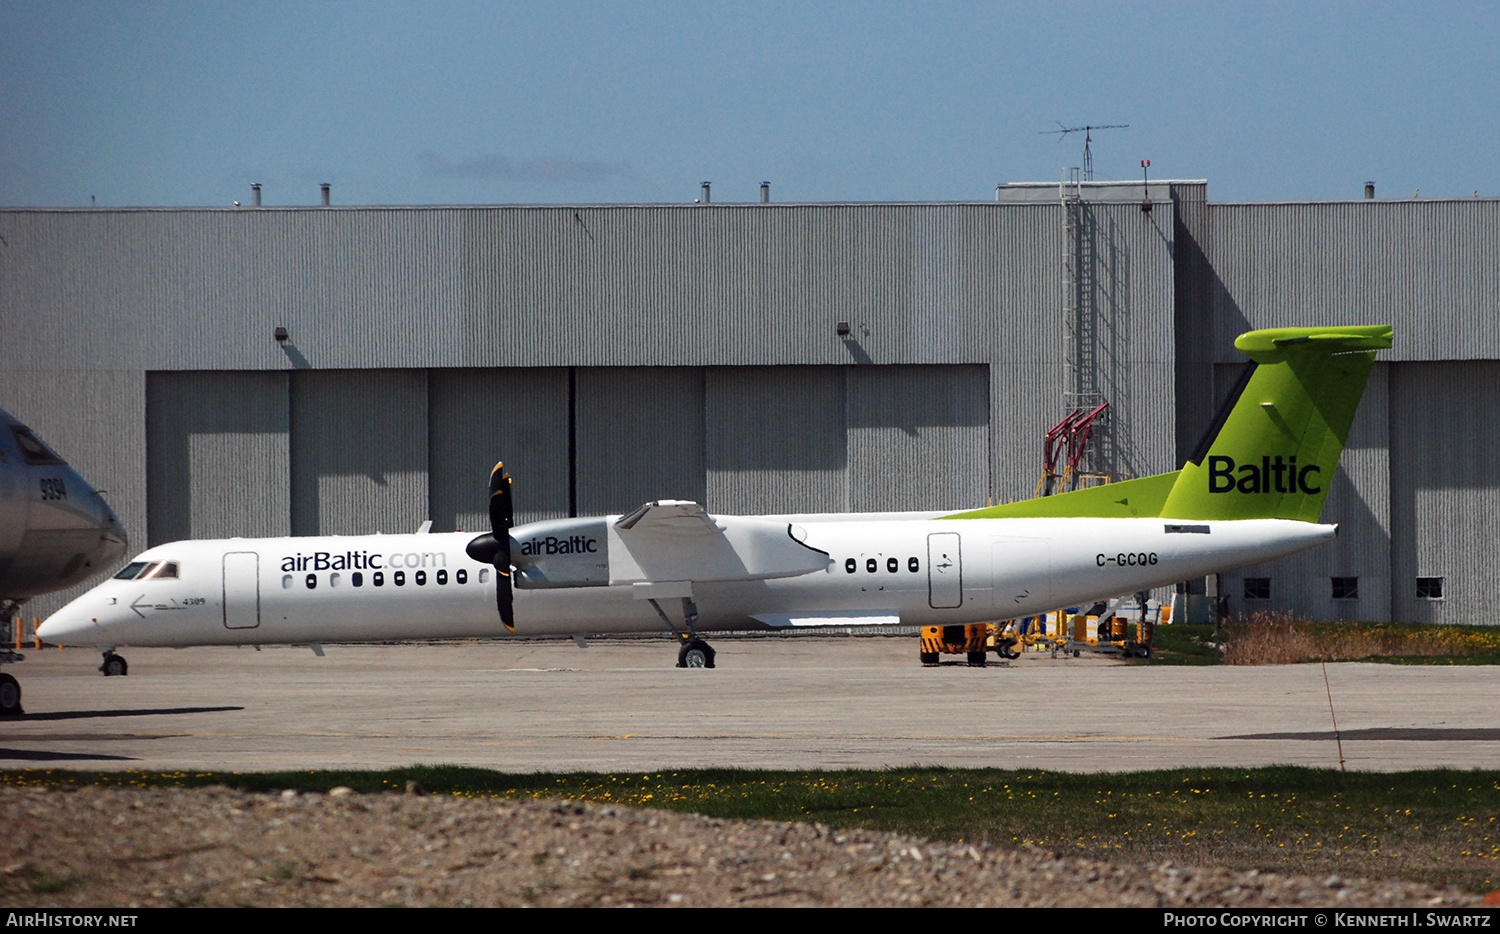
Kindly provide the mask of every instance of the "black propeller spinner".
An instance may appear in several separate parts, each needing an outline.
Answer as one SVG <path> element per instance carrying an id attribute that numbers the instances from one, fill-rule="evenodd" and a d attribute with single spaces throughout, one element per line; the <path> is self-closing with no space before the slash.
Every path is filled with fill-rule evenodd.
<path id="1" fill-rule="evenodd" d="M 511 493 L 511 480 L 501 461 L 493 468 L 489 485 L 489 512 L 492 532 L 478 536 L 466 546 L 466 553 L 474 560 L 491 564 L 496 569 L 496 585 L 497 607 L 502 621 L 508 630 L 514 631 L 513 598 L 511 568 L 510 532 L 513 526 L 513 515 Z"/>

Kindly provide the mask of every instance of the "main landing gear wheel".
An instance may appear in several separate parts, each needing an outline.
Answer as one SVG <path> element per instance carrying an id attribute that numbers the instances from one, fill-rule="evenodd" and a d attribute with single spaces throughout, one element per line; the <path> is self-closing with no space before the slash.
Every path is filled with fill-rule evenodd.
<path id="1" fill-rule="evenodd" d="M 9 674 L 0 673 L 0 716 L 16 716 L 24 713 L 21 704 L 21 689 L 17 680 Z"/>
<path id="2" fill-rule="evenodd" d="M 124 658 L 113 653 L 106 653 L 99 669 L 106 677 L 117 676 L 126 676 L 128 672 L 128 664 Z"/>
<path id="3" fill-rule="evenodd" d="M 684 643 L 680 648 L 677 668 L 706 668 L 711 669 L 715 667 L 715 652 L 706 642 L 695 638 Z"/>

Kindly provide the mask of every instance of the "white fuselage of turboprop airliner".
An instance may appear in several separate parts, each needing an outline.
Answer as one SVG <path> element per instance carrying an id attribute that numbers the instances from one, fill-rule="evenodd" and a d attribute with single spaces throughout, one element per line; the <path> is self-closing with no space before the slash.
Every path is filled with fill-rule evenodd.
<path id="1" fill-rule="evenodd" d="M 749 580 L 668 580 L 613 577 L 578 586 L 530 587 L 518 569 L 512 633 L 496 613 L 496 569 L 467 555 L 474 532 L 455 533 L 187 541 L 158 546 L 140 554 L 126 571 L 70 603 L 46 621 L 39 634 L 50 643 L 97 646 L 164 646 L 313 643 L 396 639 L 568 635 L 665 631 L 684 621 L 686 596 L 697 614 L 692 627 L 704 632 L 848 623 L 952 624 L 1014 618 L 1272 560 L 1330 541 L 1336 526 L 1277 519 L 1198 521 L 1165 519 L 1031 518 L 941 520 L 928 514 L 766 516 L 737 522 L 776 527 L 813 556 L 814 569 Z M 586 542 L 561 539 L 549 547 L 589 549 Z"/>

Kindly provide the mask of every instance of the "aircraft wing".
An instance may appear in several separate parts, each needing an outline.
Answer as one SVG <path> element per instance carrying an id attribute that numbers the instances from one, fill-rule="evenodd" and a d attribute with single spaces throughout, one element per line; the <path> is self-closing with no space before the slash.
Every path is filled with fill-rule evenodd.
<path id="1" fill-rule="evenodd" d="M 829 554 L 804 543 L 805 534 L 789 523 L 765 519 L 708 515 L 697 502 L 666 500 L 649 503 L 607 525 L 609 583 L 747 581 L 795 576 L 828 569 Z"/>

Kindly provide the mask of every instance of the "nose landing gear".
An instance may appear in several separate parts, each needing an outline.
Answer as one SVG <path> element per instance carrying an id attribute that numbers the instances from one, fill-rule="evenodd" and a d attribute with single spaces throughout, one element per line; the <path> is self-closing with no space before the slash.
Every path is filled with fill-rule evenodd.
<path id="1" fill-rule="evenodd" d="M 119 676 L 126 676 L 128 672 L 128 664 L 122 656 L 117 655 L 111 650 L 106 650 L 103 654 L 103 660 L 99 669 L 106 677 Z"/>

